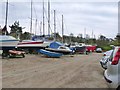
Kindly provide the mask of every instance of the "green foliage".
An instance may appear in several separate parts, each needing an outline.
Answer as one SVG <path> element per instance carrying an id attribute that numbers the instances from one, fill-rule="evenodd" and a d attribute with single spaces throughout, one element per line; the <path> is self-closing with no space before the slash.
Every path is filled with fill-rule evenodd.
<path id="1" fill-rule="evenodd" d="M 10 34 L 13 33 L 22 33 L 22 27 L 19 26 L 19 21 L 15 21 L 13 25 L 12 26 L 8 26 L 11 28 L 10 33 Z"/>
<path id="2" fill-rule="evenodd" d="M 96 44 L 96 39 L 86 39 L 85 42 L 87 44 L 91 44 L 92 45 Z"/>
<path id="3" fill-rule="evenodd" d="M 29 32 L 25 32 L 21 35 L 20 39 L 21 37 L 21 40 L 29 40 L 31 38 L 31 34 Z"/>
<path id="4" fill-rule="evenodd" d="M 114 41 L 110 43 L 115 46 L 120 46 L 119 42 L 117 41 L 119 40 L 114 40 Z"/>
<path id="5" fill-rule="evenodd" d="M 103 51 L 107 51 L 112 49 L 113 48 L 109 45 L 107 46 L 100 46 L 100 49 L 101 47 Z"/>
<path id="6" fill-rule="evenodd" d="M 19 21 L 15 21 L 13 25 L 9 26 L 11 28 L 10 33 L 10 35 L 15 36 L 13 37 L 18 38 L 18 36 L 21 36 L 22 32 L 22 27 L 19 26 Z"/>
<path id="7" fill-rule="evenodd" d="M 114 41 L 111 42 L 112 45 L 116 46 L 120 46 L 120 35 L 117 35 Z"/>
<path id="8" fill-rule="evenodd" d="M 120 45 L 120 35 L 117 35 L 116 38 L 118 43 L 117 43 L 119 47 Z"/>

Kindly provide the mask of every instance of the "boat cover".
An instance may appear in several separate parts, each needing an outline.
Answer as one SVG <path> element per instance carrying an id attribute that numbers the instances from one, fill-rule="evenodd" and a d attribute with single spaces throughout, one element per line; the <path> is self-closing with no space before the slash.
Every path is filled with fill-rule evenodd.
<path id="1" fill-rule="evenodd" d="M 63 44 L 59 42 L 52 42 L 51 44 L 50 42 L 49 48 L 59 49 L 58 48 L 59 46 L 63 46 Z"/>
<path id="2" fill-rule="evenodd" d="M 49 57 L 52 57 L 57 58 L 62 56 L 64 54 L 53 52 L 41 49 L 39 50 L 38 51 L 38 52 L 45 55 Z"/>

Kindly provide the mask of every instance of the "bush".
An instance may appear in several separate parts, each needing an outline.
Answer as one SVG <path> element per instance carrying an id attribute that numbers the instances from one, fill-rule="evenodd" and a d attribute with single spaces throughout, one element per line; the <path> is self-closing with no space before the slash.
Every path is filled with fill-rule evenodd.
<path id="1" fill-rule="evenodd" d="M 100 46 L 98 47 L 102 48 L 103 51 L 107 51 L 112 49 L 112 47 L 110 46 Z"/>

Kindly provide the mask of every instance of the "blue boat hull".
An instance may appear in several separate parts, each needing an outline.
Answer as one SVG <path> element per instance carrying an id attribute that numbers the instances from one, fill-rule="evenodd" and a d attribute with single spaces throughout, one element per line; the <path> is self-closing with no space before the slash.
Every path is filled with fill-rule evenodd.
<path id="1" fill-rule="evenodd" d="M 45 55 L 49 57 L 58 58 L 62 56 L 64 54 L 53 52 L 41 49 L 39 50 L 38 51 L 38 52 Z"/>

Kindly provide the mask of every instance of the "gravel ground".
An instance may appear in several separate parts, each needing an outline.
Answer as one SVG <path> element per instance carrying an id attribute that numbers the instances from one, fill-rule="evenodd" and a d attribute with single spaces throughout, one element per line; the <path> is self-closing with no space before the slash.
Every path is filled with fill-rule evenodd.
<path id="1" fill-rule="evenodd" d="M 105 80 L 104 81 L 103 72 L 104 71 L 102 68 L 99 63 L 100 58 L 101 60 L 102 54 L 93 53 L 89 55 L 74 55 L 73 57 L 71 56 L 63 56 L 60 58 L 49 58 L 45 57 L 42 55 L 26 55 L 26 57 L 24 58 L 19 58 L 3 59 L 2 62 L 2 87 L 5 88 L 106 88 L 108 87 Z"/>

